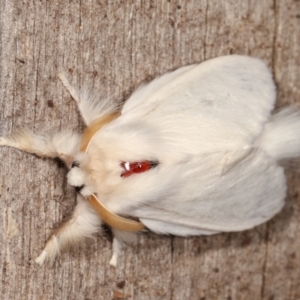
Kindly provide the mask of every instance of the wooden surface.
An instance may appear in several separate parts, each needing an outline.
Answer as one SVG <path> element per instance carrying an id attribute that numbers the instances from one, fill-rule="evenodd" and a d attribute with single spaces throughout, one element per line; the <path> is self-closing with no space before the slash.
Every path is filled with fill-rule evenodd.
<path id="1" fill-rule="evenodd" d="M 285 0 L 175 1 L 118 1 L 0 0 L 1 29 L 1 60 L 0 135 L 6 135 L 24 126 L 40 133 L 66 128 L 82 131 L 83 125 L 75 105 L 56 76 L 58 70 L 65 70 L 77 86 L 89 86 L 99 91 L 99 99 L 107 97 L 125 100 L 138 84 L 174 68 L 231 53 L 246 54 L 259 57 L 265 60 L 273 72 L 278 89 L 278 106 L 288 103 L 300 102 L 300 1 Z M 271 221 L 250 231 L 205 237 L 180 238 L 147 234 L 140 236 L 132 247 L 126 247 L 117 269 L 110 267 L 111 242 L 100 236 L 83 247 L 64 254 L 52 264 L 41 267 L 36 266 L 33 261 L 59 222 L 71 213 L 75 200 L 75 191 L 66 184 L 66 170 L 51 160 L 42 160 L 12 149 L 2 148 L 0 152 L 1 207 L 0 232 L 0 299 L 85 299 L 133 299 L 137 300 L 156 299 L 195 299 L 199 300 L 218 299 L 258 299 L 273 300 L 300 299 L 300 253 L 299 170 L 287 171 L 289 186 L 287 203 L 283 211 Z"/>

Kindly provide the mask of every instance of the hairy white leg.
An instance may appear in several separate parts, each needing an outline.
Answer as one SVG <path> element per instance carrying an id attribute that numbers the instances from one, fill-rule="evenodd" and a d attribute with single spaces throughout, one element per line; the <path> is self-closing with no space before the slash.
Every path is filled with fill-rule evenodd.
<path id="1" fill-rule="evenodd" d="M 136 234 L 135 233 L 123 231 L 112 229 L 113 234 L 114 236 L 112 246 L 113 253 L 112 257 L 110 261 L 110 265 L 116 267 L 118 260 L 119 257 L 121 253 L 123 244 L 127 243 L 131 243 L 135 240 L 136 236 Z"/>
<path id="2" fill-rule="evenodd" d="M 53 134 L 53 136 L 40 136 L 32 133 L 26 130 L 23 130 L 10 137 L 0 137 L 0 146 L 6 146 L 16 148 L 29 153 L 35 154 L 42 157 L 48 157 L 55 158 L 57 157 L 69 164 L 73 162 L 73 159 L 76 153 L 78 153 L 80 145 L 80 135 L 76 133 L 69 131 L 63 131 Z"/>
<path id="3" fill-rule="evenodd" d="M 118 258 L 122 249 L 122 243 L 115 237 L 114 236 L 112 246 L 113 254 L 111 259 L 109 263 L 111 266 L 116 267 L 118 260 Z"/>
<path id="4" fill-rule="evenodd" d="M 80 91 L 76 88 L 72 86 L 66 77 L 66 76 L 63 72 L 58 74 L 58 76 L 72 97 L 76 102 L 81 115 L 84 121 L 87 126 L 97 119 L 102 116 L 119 110 L 119 104 L 111 99 L 100 100 L 97 93 L 91 93 L 86 89 L 80 90 Z"/>
<path id="5" fill-rule="evenodd" d="M 61 81 L 72 97 L 76 102 L 79 106 L 80 102 L 80 97 L 79 90 L 71 85 L 66 76 L 64 72 L 62 72 L 58 74 L 58 76 Z"/>
<path id="6" fill-rule="evenodd" d="M 68 248 L 76 243 L 80 242 L 86 238 L 90 238 L 96 233 L 100 230 L 101 220 L 88 203 L 85 199 L 78 194 L 77 200 L 78 202 L 76 207 L 70 220 L 69 220 L 60 226 L 53 235 L 48 241 L 44 249 L 40 255 L 36 258 L 35 262 L 41 266 L 45 261 L 50 261 L 54 260 L 57 255 L 63 250 Z"/>

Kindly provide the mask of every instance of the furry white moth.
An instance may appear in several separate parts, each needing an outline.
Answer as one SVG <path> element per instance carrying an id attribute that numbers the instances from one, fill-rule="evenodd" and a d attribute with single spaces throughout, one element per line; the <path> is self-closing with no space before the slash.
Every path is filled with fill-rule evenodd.
<path id="1" fill-rule="evenodd" d="M 65 247 L 97 232 L 103 220 L 111 226 L 114 235 L 112 265 L 116 265 L 121 243 L 131 237 L 128 233 L 145 229 L 158 233 L 183 236 L 208 234 L 249 229 L 270 219 L 283 208 L 286 191 L 286 180 L 280 161 L 298 157 L 300 153 L 300 113 L 292 106 L 272 115 L 275 99 L 275 87 L 269 70 L 261 60 L 244 56 L 233 55 L 212 59 L 197 65 L 190 65 L 166 74 L 139 88 L 125 103 L 121 109 L 113 102 L 100 100 L 79 92 L 69 84 L 64 75 L 59 76 L 76 102 L 88 128 L 83 135 L 67 131 L 56 133 L 51 136 L 43 137 L 24 131 L 12 137 L 0 139 L 0 145 L 13 147 L 44 157 L 59 157 L 69 168 L 68 183 L 78 188 L 78 202 L 71 219 L 62 225 L 49 240 L 36 262 L 42 264 L 47 260 L 52 260 Z"/>

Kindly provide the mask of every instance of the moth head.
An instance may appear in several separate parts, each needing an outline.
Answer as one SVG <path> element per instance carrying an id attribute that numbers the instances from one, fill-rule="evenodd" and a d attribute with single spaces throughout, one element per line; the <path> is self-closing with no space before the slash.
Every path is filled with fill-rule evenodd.
<path id="1" fill-rule="evenodd" d="M 121 175 L 123 171 L 123 169 L 118 159 L 113 159 L 109 158 L 99 149 L 94 156 L 94 151 L 89 151 L 92 153 L 81 153 L 75 157 L 74 161 L 71 165 L 67 176 L 68 184 L 75 187 L 78 192 L 85 197 L 94 194 L 92 193 L 106 195 L 110 194 L 123 179 Z"/>
<path id="2" fill-rule="evenodd" d="M 68 183 L 72 186 L 74 186 L 77 192 L 82 194 L 83 196 L 87 196 L 91 194 L 93 192 L 88 188 L 87 183 L 87 175 L 83 168 L 81 168 L 82 163 L 83 165 L 84 159 L 84 154 L 78 154 L 80 155 L 75 156 L 67 176 Z"/>

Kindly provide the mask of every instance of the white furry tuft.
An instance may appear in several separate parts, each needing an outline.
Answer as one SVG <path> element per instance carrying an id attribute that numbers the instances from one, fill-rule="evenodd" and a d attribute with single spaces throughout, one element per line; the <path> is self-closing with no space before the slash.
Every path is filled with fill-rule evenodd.
<path id="1" fill-rule="evenodd" d="M 300 110 L 296 107 L 292 106 L 283 109 L 276 113 L 271 117 L 269 121 L 266 125 L 264 130 L 262 134 L 256 142 L 256 145 L 262 148 L 271 156 L 278 160 L 294 159 L 300 156 Z"/>
<path id="2" fill-rule="evenodd" d="M 117 111 L 121 108 L 117 101 L 115 101 L 109 98 L 105 99 L 104 99 L 100 101 L 99 96 L 95 94 L 97 93 L 91 92 L 87 89 L 84 89 L 80 91 L 80 101 L 78 105 L 78 107 L 83 118 L 87 126 L 95 120 L 107 114 L 109 114 Z"/>
<path id="3" fill-rule="evenodd" d="M 100 230 L 101 220 L 85 199 L 79 195 L 77 196 L 78 203 L 75 209 L 71 219 L 64 223 L 54 234 L 48 241 L 44 249 L 40 255 L 35 261 L 37 263 L 41 265 L 46 261 L 50 261 L 54 260 L 57 255 L 63 250 L 68 248 L 71 246 L 80 242 L 86 238 L 90 238 L 96 233 Z"/>
<path id="4" fill-rule="evenodd" d="M 74 157 L 79 151 L 80 144 L 81 140 L 81 135 L 78 134 L 69 130 L 64 130 L 53 135 L 51 139 L 51 143 L 58 157 L 64 161 L 68 166 L 73 162 Z"/>
<path id="5" fill-rule="evenodd" d="M 63 84 L 76 102 L 82 117 L 86 125 L 88 125 L 92 122 L 100 117 L 113 112 L 120 110 L 120 103 L 112 99 L 108 98 L 100 101 L 99 97 L 96 92 L 92 92 L 88 89 L 84 88 L 80 91 L 76 88 L 70 84 L 64 72 L 57 74 Z"/>
<path id="6" fill-rule="evenodd" d="M 43 265 L 47 257 L 47 252 L 44 250 L 35 260 L 35 262 L 41 266 L 42 265 Z"/>
<path id="7" fill-rule="evenodd" d="M 85 182 L 86 176 L 84 172 L 79 168 L 75 167 L 76 168 L 73 168 L 69 171 L 67 176 L 68 184 L 72 186 L 82 186 Z"/>
<path id="8" fill-rule="evenodd" d="M 42 157 L 50 157 L 54 158 L 57 157 L 64 161 L 68 165 L 72 163 L 74 156 L 78 153 L 81 139 L 80 135 L 76 133 L 69 130 L 65 130 L 51 135 L 42 136 L 34 134 L 28 130 L 20 130 L 10 137 L 0 137 L 0 146 L 4 146 L 16 148 L 22 150 L 26 152 L 32 153 Z"/>

